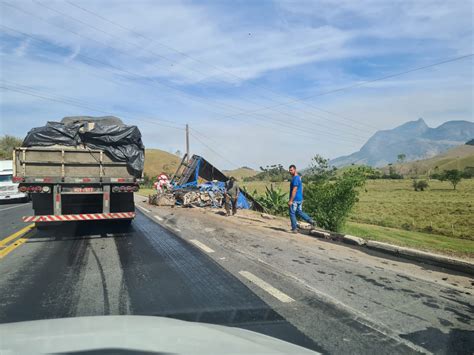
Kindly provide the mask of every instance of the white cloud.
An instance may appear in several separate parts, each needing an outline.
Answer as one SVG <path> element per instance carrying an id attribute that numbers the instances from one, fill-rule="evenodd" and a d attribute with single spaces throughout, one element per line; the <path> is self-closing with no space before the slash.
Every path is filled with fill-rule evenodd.
<path id="1" fill-rule="evenodd" d="M 229 150 L 229 156 L 242 165 L 261 165 L 278 162 L 305 165 L 316 152 L 331 157 L 356 151 L 374 129 L 366 125 L 387 128 L 421 116 L 433 125 L 447 119 L 473 119 L 472 61 L 455 63 L 432 70 L 376 83 L 352 91 L 314 98 L 309 102 L 343 115 L 351 120 L 318 111 L 309 106 L 296 102 L 270 110 L 260 111 L 232 119 L 219 117 L 290 101 L 289 97 L 305 97 L 378 76 L 472 52 L 472 2 L 411 1 L 388 2 L 380 0 L 348 1 L 290 1 L 258 3 L 258 17 L 252 3 L 237 8 L 231 3 L 194 3 L 174 1 L 146 2 L 88 1 L 76 3 L 143 35 L 151 41 L 106 22 L 63 1 L 40 1 L 46 6 L 76 18 L 79 22 L 43 7 L 38 2 L 6 0 L 11 4 L 31 13 L 33 17 L 2 4 L 1 23 L 63 47 L 51 51 L 33 40 L 19 37 L 13 49 L 2 43 L 2 78 L 33 87 L 40 91 L 70 97 L 130 119 L 156 116 L 182 124 L 186 122 L 214 136 L 215 143 L 206 142 L 217 149 Z M 101 115 L 100 113 L 11 92 L 2 92 L 2 130 L 22 136 L 30 127 L 71 114 Z M 183 141 L 181 131 L 141 122 L 146 145 L 173 150 L 180 149 Z M 153 83 L 128 74 L 128 80 L 118 75 L 115 69 L 84 64 L 84 56 L 95 57 L 143 77 L 153 78 Z M 200 149 L 225 167 L 229 164 L 201 145 Z M 284 95 L 280 96 L 261 88 L 263 84 Z M 186 54 L 182 55 L 160 44 L 170 46 Z M 81 37 L 59 27 L 80 33 Z M 40 21 L 39 17 L 60 27 Z"/>

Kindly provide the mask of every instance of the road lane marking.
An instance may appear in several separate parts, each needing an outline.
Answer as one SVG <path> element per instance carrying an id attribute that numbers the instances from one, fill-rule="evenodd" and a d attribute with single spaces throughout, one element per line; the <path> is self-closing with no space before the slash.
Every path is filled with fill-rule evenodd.
<path id="1" fill-rule="evenodd" d="M 6 244 L 15 239 L 21 236 L 29 231 L 34 228 L 35 224 L 34 223 L 29 225 L 28 225 L 20 230 L 1 240 L 0 243 L 0 248 L 6 247 L 5 246 Z"/>
<path id="2" fill-rule="evenodd" d="M 240 271 L 239 274 L 241 275 L 273 296 L 282 302 L 285 303 L 293 302 L 295 300 L 284 293 L 275 288 L 263 280 L 259 278 L 251 273 L 247 271 Z"/>
<path id="3" fill-rule="evenodd" d="M 155 218 L 160 221 L 164 221 L 165 220 L 161 217 L 157 215 L 154 215 Z"/>
<path id="4" fill-rule="evenodd" d="M 21 207 L 26 205 L 24 204 L 21 205 L 13 206 L 7 208 L 1 209 L 0 208 L 0 212 L 3 211 L 16 208 Z"/>
<path id="5" fill-rule="evenodd" d="M 149 213 L 152 211 L 141 206 L 137 205 L 137 206 L 140 210 L 145 211 Z"/>
<path id="6" fill-rule="evenodd" d="M 189 241 L 204 251 L 208 253 L 212 253 L 215 252 L 215 251 L 201 242 L 197 240 L 194 239 Z"/>
<path id="7" fill-rule="evenodd" d="M 27 238 L 21 238 L 12 244 L 1 250 L 0 251 L 0 259 L 1 259 L 17 248 L 23 244 L 27 241 Z"/>

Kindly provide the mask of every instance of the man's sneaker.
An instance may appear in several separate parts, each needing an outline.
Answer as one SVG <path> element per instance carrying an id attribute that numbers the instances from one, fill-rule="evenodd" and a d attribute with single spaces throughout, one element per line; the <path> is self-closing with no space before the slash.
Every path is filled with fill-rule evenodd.
<path id="1" fill-rule="evenodd" d="M 298 232 L 299 234 L 298 229 L 293 229 L 292 228 L 291 233 L 296 234 L 298 234 Z"/>

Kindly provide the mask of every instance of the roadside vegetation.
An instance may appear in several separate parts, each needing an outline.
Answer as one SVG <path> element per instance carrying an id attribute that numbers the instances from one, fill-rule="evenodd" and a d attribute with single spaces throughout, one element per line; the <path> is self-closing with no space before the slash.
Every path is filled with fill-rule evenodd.
<path id="1" fill-rule="evenodd" d="M 362 166 L 352 166 L 336 170 L 327 166 L 324 158 L 316 156 L 303 178 L 305 185 L 305 208 L 323 228 L 400 245 L 470 257 L 474 256 L 474 188 L 473 167 L 465 167 L 461 170 L 453 169 L 446 170 L 432 169 L 430 175 L 402 176 L 395 165 L 388 166 L 385 170 Z M 257 179 L 245 179 L 242 185 L 260 201 L 272 213 L 286 216 L 289 191 L 289 180 L 282 176 L 280 181 L 268 181 Z M 277 194 L 279 199 L 271 198 L 272 194 Z"/>
<path id="2" fill-rule="evenodd" d="M 22 142 L 22 139 L 20 138 L 9 135 L 5 135 L 0 137 L 0 160 L 11 160 L 12 158 L 12 153 L 14 148 L 17 147 L 21 146 Z"/>

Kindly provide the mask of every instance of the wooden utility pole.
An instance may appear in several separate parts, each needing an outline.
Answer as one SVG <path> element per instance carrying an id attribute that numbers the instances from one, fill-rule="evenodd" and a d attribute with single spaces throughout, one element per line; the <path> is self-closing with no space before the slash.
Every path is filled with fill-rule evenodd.
<path id="1" fill-rule="evenodd" d="M 188 163 L 190 159 L 189 142 L 189 126 L 190 125 L 186 124 L 186 151 L 187 161 Z"/>

